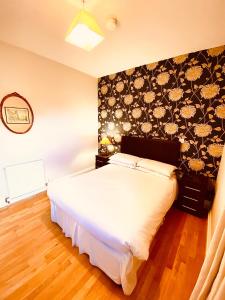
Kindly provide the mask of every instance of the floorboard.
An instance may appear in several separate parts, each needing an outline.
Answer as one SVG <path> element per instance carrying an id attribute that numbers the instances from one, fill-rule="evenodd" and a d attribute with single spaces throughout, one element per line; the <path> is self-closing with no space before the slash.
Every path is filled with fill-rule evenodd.
<path id="1" fill-rule="evenodd" d="M 138 273 L 138 283 L 132 295 L 128 297 L 123 295 L 121 287 L 112 282 L 103 272 L 89 263 L 87 254 L 79 255 L 77 248 L 71 247 L 71 240 L 65 237 L 59 226 L 51 222 L 49 200 L 44 192 L 26 201 L 22 201 L 0 210 L 0 299 L 31 299 L 38 299 L 89 300 L 143 299 L 188 300 L 198 275 L 204 258 L 206 239 L 206 231 L 207 223 L 206 219 L 201 219 L 172 208 L 167 215 L 164 222 L 156 236 L 152 244 L 148 261 L 142 265 Z"/>

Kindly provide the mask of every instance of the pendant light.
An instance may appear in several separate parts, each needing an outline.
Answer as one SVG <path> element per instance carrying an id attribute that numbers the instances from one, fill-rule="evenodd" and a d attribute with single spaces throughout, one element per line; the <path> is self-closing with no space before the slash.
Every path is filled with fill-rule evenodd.
<path id="1" fill-rule="evenodd" d="M 66 36 L 65 41 L 68 42 L 85 50 L 88 51 L 92 50 L 95 47 L 104 39 L 103 33 L 101 29 L 92 15 L 84 9 L 84 0 L 83 1 L 83 9 L 76 15 L 71 24 L 69 28 Z"/>

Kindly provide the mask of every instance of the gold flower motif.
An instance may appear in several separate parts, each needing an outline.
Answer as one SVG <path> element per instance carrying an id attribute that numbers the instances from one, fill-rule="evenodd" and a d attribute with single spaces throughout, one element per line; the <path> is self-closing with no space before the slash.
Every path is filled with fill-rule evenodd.
<path id="1" fill-rule="evenodd" d="M 173 88 L 175 89 L 171 89 L 169 92 L 169 99 L 172 101 L 176 101 L 180 100 L 183 95 L 183 90 L 180 88 Z"/>
<path id="2" fill-rule="evenodd" d="M 115 111 L 115 115 L 117 119 L 120 119 L 123 115 L 123 113 L 122 109 L 118 109 Z"/>
<path id="3" fill-rule="evenodd" d="M 114 138 L 115 142 L 120 143 L 121 141 L 121 135 L 117 133 L 114 135 Z"/>
<path id="4" fill-rule="evenodd" d="M 178 130 L 178 125 L 174 123 L 168 123 L 166 124 L 164 129 L 166 133 L 171 135 L 176 133 Z"/>
<path id="5" fill-rule="evenodd" d="M 141 109 L 139 108 L 135 108 L 132 110 L 132 114 L 133 118 L 137 119 L 141 117 L 142 113 Z"/>
<path id="6" fill-rule="evenodd" d="M 222 68 L 222 71 L 225 75 L 225 63 Z"/>
<path id="7" fill-rule="evenodd" d="M 107 85 L 103 85 L 101 88 L 101 92 L 104 96 L 108 91 L 108 89 Z"/>
<path id="8" fill-rule="evenodd" d="M 101 112 L 101 116 L 103 119 L 107 118 L 107 111 L 106 110 L 102 110 Z"/>
<path id="9" fill-rule="evenodd" d="M 195 106 L 191 105 L 186 105 L 188 106 L 184 106 L 180 109 L 180 113 L 183 118 L 187 119 L 191 118 L 195 115 L 196 111 L 196 110 Z"/>
<path id="10" fill-rule="evenodd" d="M 144 83 L 144 79 L 141 77 L 139 77 L 135 79 L 134 83 L 134 87 L 137 89 L 141 89 L 143 87 Z"/>
<path id="11" fill-rule="evenodd" d="M 111 80 L 115 79 L 116 75 L 117 74 L 112 74 L 110 75 L 109 76 L 110 81 Z"/>
<path id="12" fill-rule="evenodd" d="M 195 135 L 197 135 L 199 137 L 205 137 L 211 134 L 212 130 L 212 129 L 211 125 L 205 124 L 197 124 L 194 129 Z"/>
<path id="13" fill-rule="evenodd" d="M 121 81 L 116 84 L 116 88 L 117 92 L 122 92 L 124 88 L 124 83 Z"/>
<path id="14" fill-rule="evenodd" d="M 218 117 L 222 119 L 225 119 L 225 104 L 220 104 L 222 105 L 217 106 L 215 110 L 215 112 L 217 116 Z"/>
<path id="15" fill-rule="evenodd" d="M 221 54 L 223 54 L 221 53 L 225 50 L 225 46 L 219 46 L 221 47 L 212 48 L 207 51 L 210 56 L 215 57 L 213 56 L 217 56 Z"/>
<path id="16" fill-rule="evenodd" d="M 151 63 L 146 65 L 147 69 L 149 70 L 153 70 L 157 67 L 158 63 L 159 62 L 154 62 L 156 63 Z"/>
<path id="17" fill-rule="evenodd" d="M 154 117 L 159 119 L 165 116 L 166 111 L 164 107 L 156 107 L 155 109 L 154 107 L 153 113 Z"/>
<path id="18" fill-rule="evenodd" d="M 136 68 L 133 68 L 129 69 L 125 71 L 126 75 L 130 76 L 134 73 L 135 69 Z"/>
<path id="19" fill-rule="evenodd" d="M 203 70 L 200 66 L 194 66 L 192 67 L 191 67 L 188 69 L 187 70 L 185 73 L 185 75 L 186 79 L 190 81 L 194 81 L 200 78 L 202 74 Z"/>
<path id="20" fill-rule="evenodd" d="M 204 86 L 203 86 L 201 90 L 201 96 L 206 99 L 211 99 L 213 98 L 219 93 L 220 89 L 219 85 L 215 84 L 208 84 Z"/>
<path id="21" fill-rule="evenodd" d="M 133 101 L 133 97 L 130 93 L 128 96 L 127 94 L 124 98 L 124 102 L 126 105 L 130 105 Z"/>
<path id="22" fill-rule="evenodd" d="M 130 131 L 131 127 L 131 123 L 130 122 L 127 122 L 123 123 L 123 130 L 127 132 Z"/>
<path id="23" fill-rule="evenodd" d="M 112 153 L 113 151 L 114 153 L 114 146 L 112 145 L 107 145 L 107 147 L 108 151 Z"/>
<path id="24" fill-rule="evenodd" d="M 152 124 L 148 122 L 146 122 L 141 125 L 141 130 L 145 133 L 146 133 L 150 132 L 152 128 Z"/>
<path id="25" fill-rule="evenodd" d="M 183 63 L 187 58 L 189 56 L 186 54 L 182 55 L 180 55 L 174 58 L 173 59 L 174 63 L 179 64 Z"/>
<path id="26" fill-rule="evenodd" d="M 192 170 L 197 172 L 202 170 L 203 168 L 204 170 L 205 165 L 204 161 L 200 159 L 190 159 L 188 163 L 189 166 Z"/>
<path id="27" fill-rule="evenodd" d="M 108 125 L 108 129 L 110 130 L 114 130 L 115 126 L 116 125 L 112 122 L 109 122 Z"/>
<path id="28" fill-rule="evenodd" d="M 208 146 L 207 150 L 209 154 L 213 157 L 217 157 L 217 158 L 221 156 L 222 156 L 223 149 L 223 145 L 219 144 L 212 144 Z"/>
<path id="29" fill-rule="evenodd" d="M 116 101 L 115 97 L 110 97 L 108 100 L 108 105 L 112 107 L 113 106 L 115 105 Z"/>
<path id="30" fill-rule="evenodd" d="M 181 152 L 187 152 L 190 148 L 190 144 L 187 142 L 185 142 L 181 144 Z"/>
<path id="31" fill-rule="evenodd" d="M 170 76 L 168 72 L 163 72 L 159 74 L 158 75 L 156 80 L 159 85 L 166 85 L 164 84 L 168 83 L 169 79 Z"/>
<path id="32" fill-rule="evenodd" d="M 106 136 L 107 138 L 107 134 L 105 133 L 101 133 L 101 139 L 105 138 Z"/>
<path id="33" fill-rule="evenodd" d="M 101 103 L 101 99 L 98 99 L 98 107 L 100 107 Z"/>
<path id="34" fill-rule="evenodd" d="M 144 102 L 149 103 L 153 102 L 155 99 L 155 92 L 151 91 L 144 94 Z"/>

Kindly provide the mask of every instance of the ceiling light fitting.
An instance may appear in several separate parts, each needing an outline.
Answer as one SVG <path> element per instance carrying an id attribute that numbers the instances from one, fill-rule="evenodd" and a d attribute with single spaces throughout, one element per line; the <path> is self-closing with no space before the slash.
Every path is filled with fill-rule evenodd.
<path id="1" fill-rule="evenodd" d="M 118 24 L 118 21 L 116 17 L 109 17 L 106 22 L 106 27 L 109 31 L 113 31 L 117 28 Z"/>
<path id="2" fill-rule="evenodd" d="M 84 0 L 83 2 L 83 9 L 76 15 L 71 24 L 66 35 L 65 41 L 77 46 L 87 51 L 91 50 L 99 44 L 104 38 L 103 33 L 101 29 L 92 15 L 84 9 Z"/>

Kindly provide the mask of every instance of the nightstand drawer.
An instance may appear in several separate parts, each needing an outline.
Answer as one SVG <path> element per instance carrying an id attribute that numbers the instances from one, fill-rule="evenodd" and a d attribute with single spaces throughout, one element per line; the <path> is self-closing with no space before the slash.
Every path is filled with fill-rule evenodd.
<path id="1" fill-rule="evenodd" d="M 182 178 L 185 184 L 185 185 L 199 189 L 197 188 L 199 188 L 207 182 L 207 178 L 204 176 L 200 175 L 196 175 L 192 174 L 193 175 L 187 175 L 187 174 L 182 177 L 184 178 Z"/>
<path id="2" fill-rule="evenodd" d="M 202 190 L 198 187 L 188 186 L 189 185 L 184 185 L 184 189 L 189 191 L 194 192 L 200 193 L 201 191 Z"/>
<path id="3" fill-rule="evenodd" d="M 180 198 L 180 203 L 182 206 L 186 206 L 193 209 L 197 210 L 201 207 L 202 203 L 201 199 L 197 199 L 192 197 L 190 197 L 186 195 L 182 195 Z"/>
<path id="4" fill-rule="evenodd" d="M 108 157 L 100 157 L 100 156 L 96 158 L 96 161 L 101 162 L 103 163 L 108 161 Z"/>
<path id="5" fill-rule="evenodd" d="M 191 201 L 191 204 L 193 202 L 198 203 L 199 203 L 199 202 L 201 199 L 194 198 L 186 195 L 183 195 L 183 199 L 186 201 Z"/>
<path id="6" fill-rule="evenodd" d="M 183 208 L 185 211 L 196 214 L 198 213 L 198 209 L 192 208 L 187 205 L 183 204 L 182 203 L 181 208 Z"/>
<path id="7" fill-rule="evenodd" d="M 183 189 L 182 194 L 188 197 L 198 200 L 203 198 L 203 191 L 199 189 L 193 187 L 191 186 L 185 185 L 181 188 Z"/>

